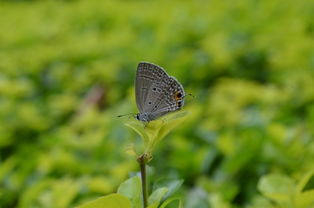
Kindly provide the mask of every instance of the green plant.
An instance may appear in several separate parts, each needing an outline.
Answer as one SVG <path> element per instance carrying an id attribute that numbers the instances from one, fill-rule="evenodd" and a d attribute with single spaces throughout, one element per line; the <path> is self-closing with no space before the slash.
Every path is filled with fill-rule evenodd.
<path id="1" fill-rule="evenodd" d="M 165 116 L 160 119 L 146 123 L 141 122 L 137 120 L 130 120 L 124 124 L 139 134 L 143 141 L 144 150 L 138 152 L 135 147 L 129 148 L 129 153 L 136 156 L 138 162 L 140 167 L 141 177 L 135 176 L 127 180 L 120 185 L 116 194 L 112 194 L 108 196 L 100 198 L 79 207 L 80 208 L 90 208 L 95 207 L 110 208 L 114 207 L 115 208 L 158 208 L 156 207 L 164 208 L 173 202 L 178 201 L 177 208 L 182 208 L 182 203 L 180 198 L 170 198 L 171 194 L 175 192 L 179 188 L 183 181 L 174 181 L 167 187 L 159 187 L 152 192 L 148 198 L 146 170 L 146 166 L 152 159 L 154 149 L 159 142 L 173 129 L 182 122 L 185 120 L 186 112 L 179 111 Z"/>
<path id="2" fill-rule="evenodd" d="M 259 208 L 257 207 L 280 208 L 312 208 L 314 205 L 314 189 L 306 189 L 306 185 L 307 185 L 314 174 L 314 170 L 307 172 L 297 183 L 291 178 L 285 175 L 279 174 L 270 174 L 262 177 L 258 184 L 258 188 L 264 197 L 256 199 L 252 207 Z"/>

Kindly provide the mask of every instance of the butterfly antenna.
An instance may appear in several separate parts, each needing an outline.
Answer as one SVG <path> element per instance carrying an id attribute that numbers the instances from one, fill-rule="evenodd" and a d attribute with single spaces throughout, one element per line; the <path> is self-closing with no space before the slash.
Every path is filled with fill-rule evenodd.
<path id="1" fill-rule="evenodd" d="M 189 93 L 187 94 L 183 97 L 190 96 L 194 99 L 195 99 L 195 96 L 193 94 Z"/>
<path id="2" fill-rule="evenodd" d="M 120 117 L 128 116 L 132 115 L 133 116 L 136 114 L 134 113 L 127 113 L 129 114 L 118 115 L 117 117 L 121 118 Z"/>

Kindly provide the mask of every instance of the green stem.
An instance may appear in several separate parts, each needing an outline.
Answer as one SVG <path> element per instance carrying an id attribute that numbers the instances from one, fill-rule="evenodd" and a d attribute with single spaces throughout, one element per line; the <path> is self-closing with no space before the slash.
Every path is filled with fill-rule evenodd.
<path id="1" fill-rule="evenodd" d="M 147 203 L 147 189 L 146 172 L 146 167 L 147 157 L 146 159 L 147 155 L 145 154 L 144 154 L 139 157 L 138 157 L 137 161 L 139 162 L 140 166 L 141 174 L 142 188 L 143 204 L 143 208 L 146 208 L 148 204 Z"/>
<path id="2" fill-rule="evenodd" d="M 141 163 L 140 165 L 141 169 L 141 174 L 142 186 L 143 202 L 143 207 L 146 208 L 147 206 L 147 192 L 146 177 L 146 165 L 145 163 Z"/>

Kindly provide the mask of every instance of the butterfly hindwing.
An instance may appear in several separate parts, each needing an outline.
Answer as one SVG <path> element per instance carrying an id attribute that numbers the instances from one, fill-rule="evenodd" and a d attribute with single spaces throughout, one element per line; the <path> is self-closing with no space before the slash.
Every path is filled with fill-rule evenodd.
<path id="1" fill-rule="evenodd" d="M 156 107 L 150 112 L 152 117 L 150 118 L 155 119 L 170 112 L 176 111 L 182 108 L 184 104 L 184 100 L 183 99 L 185 95 L 184 89 L 183 88 L 181 84 L 173 77 L 169 77 L 168 84 L 166 88 L 165 87 L 165 92 L 163 97 L 160 101 L 160 102 L 155 105 Z"/>

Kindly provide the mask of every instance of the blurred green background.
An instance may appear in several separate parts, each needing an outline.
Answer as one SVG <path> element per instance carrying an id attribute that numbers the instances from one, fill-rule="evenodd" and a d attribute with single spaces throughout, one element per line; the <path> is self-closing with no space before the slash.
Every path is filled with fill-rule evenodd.
<path id="1" fill-rule="evenodd" d="M 151 163 L 151 181 L 161 177 L 185 179 L 180 192 L 186 207 L 259 207 L 258 202 L 263 198 L 257 187 L 259 179 L 265 174 L 280 173 L 297 180 L 307 171 L 314 167 L 314 2 L 307 0 L 238 0 L 234 1 L 216 0 L 137 1 L 133 0 L 105 1 L 94 0 L 50 1 L 0 1 L 0 207 L 70 207 L 115 191 L 118 185 L 138 169 L 136 161 L 124 152 L 128 144 L 139 141 L 138 136 L 125 127 L 117 115 L 137 111 L 134 96 L 134 80 L 137 64 L 141 61 L 156 63 L 164 68 L 184 85 L 186 92 L 193 94 L 196 98 L 187 98 L 185 109 L 190 114 L 182 126 L 176 129 L 159 145 Z"/>

